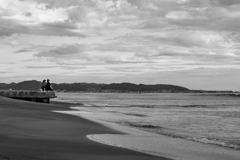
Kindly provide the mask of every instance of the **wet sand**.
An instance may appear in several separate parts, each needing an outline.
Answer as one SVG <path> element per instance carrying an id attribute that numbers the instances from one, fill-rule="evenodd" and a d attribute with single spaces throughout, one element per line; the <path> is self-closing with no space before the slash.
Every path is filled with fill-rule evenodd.
<path id="1" fill-rule="evenodd" d="M 52 112 L 54 110 L 68 111 L 70 104 L 64 103 L 59 103 L 55 102 L 50 104 L 39 103 L 23 101 L 0 97 L 0 160 L 44 160 L 74 160 L 78 159 L 91 160 L 97 159 L 98 160 L 142 160 L 171 160 L 167 158 L 155 156 L 131 150 L 108 145 L 107 145 L 90 140 L 87 136 L 90 135 L 108 134 L 115 135 L 124 134 L 119 131 L 112 129 L 92 121 L 76 116 Z"/>

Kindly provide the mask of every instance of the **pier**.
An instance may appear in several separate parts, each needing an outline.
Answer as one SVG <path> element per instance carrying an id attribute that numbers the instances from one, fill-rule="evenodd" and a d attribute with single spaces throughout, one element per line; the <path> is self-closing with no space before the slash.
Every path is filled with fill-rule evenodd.
<path id="1" fill-rule="evenodd" d="M 35 91 L 19 90 L 0 90 L 0 96 L 2 96 L 15 99 L 30 101 L 44 103 L 50 103 L 50 99 L 52 98 L 56 98 L 55 92 L 53 91 Z"/>

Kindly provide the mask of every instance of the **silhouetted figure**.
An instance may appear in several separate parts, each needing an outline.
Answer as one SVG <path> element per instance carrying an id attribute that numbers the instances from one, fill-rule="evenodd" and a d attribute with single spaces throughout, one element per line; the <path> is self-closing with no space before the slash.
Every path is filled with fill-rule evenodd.
<path id="1" fill-rule="evenodd" d="M 45 86 L 46 91 L 53 91 L 52 87 L 50 83 L 50 81 L 51 80 L 47 79 L 46 88 Z"/>
<path id="2" fill-rule="evenodd" d="M 42 83 L 41 89 L 43 90 L 41 91 L 45 91 L 46 89 L 46 80 L 44 79 Z"/>

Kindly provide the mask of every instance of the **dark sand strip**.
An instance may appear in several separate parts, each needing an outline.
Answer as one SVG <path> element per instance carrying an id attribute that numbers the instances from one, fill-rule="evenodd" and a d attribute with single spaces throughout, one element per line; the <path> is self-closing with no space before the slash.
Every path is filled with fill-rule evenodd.
<path id="1" fill-rule="evenodd" d="M 85 135 L 94 134 L 122 134 L 118 132 L 94 122 L 75 116 L 51 112 L 53 110 L 69 110 L 69 104 L 59 103 L 46 104 L 22 101 L 1 97 L 0 98 L 0 160 L 56 160 L 101 160 L 169 160 L 168 158 L 158 157 L 126 149 L 106 145 L 89 140 Z"/>

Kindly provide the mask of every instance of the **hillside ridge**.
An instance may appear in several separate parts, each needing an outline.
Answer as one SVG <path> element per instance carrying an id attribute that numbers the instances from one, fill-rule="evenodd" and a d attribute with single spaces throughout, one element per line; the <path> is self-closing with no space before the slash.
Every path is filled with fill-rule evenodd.
<path id="1" fill-rule="evenodd" d="M 187 92 L 191 91 L 188 88 L 175 85 L 163 84 L 148 85 L 146 84 L 137 84 L 125 82 L 121 83 L 113 83 L 109 84 L 97 83 L 93 83 L 79 82 L 77 83 L 58 83 L 60 84 L 55 83 L 51 83 L 55 91 L 65 91 L 70 92 L 68 91 L 79 92 L 130 92 Z M 41 86 L 41 82 L 36 80 L 30 80 L 28 81 L 24 81 L 17 83 L 12 83 L 8 84 L 4 83 L 0 83 L 0 90 L 6 90 L 10 89 L 15 90 L 40 90 Z"/>

